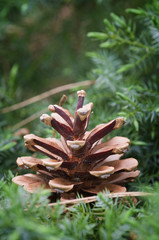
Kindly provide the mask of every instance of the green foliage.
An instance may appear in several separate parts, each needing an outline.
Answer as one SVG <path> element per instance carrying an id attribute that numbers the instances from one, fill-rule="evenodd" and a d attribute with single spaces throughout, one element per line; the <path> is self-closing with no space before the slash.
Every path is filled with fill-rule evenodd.
<path id="1" fill-rule="evenodd" d="M 5 182 L 1 181 L 1 189 L 2 193 L 1 197 L 0 224 L 0 235 L 1 239 L 8 239 L 12 240 L 23 239 L 58 239 L 54 235 L 52 230 L 48 228 L 48 215 L 50 209 L 46 206 L 48 202 L 47 199 L 48 193 L 43 194 L 29 195 L 23 190 L 21 188 L 17 188 L 17 186 L 12 184 L 7 186 Z M 40 208 L 36 207 L 36 204 L 40 205 Z M 36 218 L 32 217 L 36 215 Z M 44 224 L 40 224 L 40 222 L 43 223 Z M 55 212 L 58 214 L 58 211 Z M 53 234 L 51 237 L 51 233 Z"/>
<path id="2" fill-rule="evenodd" d="M 90 61 L 84 57 L 84 52 L 91 47 L 85 36 L 88 31 L 98 22 L 97 26 L 101 25 L 102 18 L 104 17 L 105 11 L 100 3 L 99 5 L 95 0 L 88 3 L 85 1 L 69 1 L 62 0 L 60 1 L 40 0 L 32 1 L 22 0 L 13 1 L 7 0 L 0 3 L 0 29 L 1 33 L 0 38 L 0 53 L 1 57 L 0 62 L 0 72 L 2 85 L 0 98 L 4 106 L 24 99 L 45 90 L 64 84 L 64 83 L 77 81 L 77 77 L 81 80 L 90 66 Z M 88 20 L 87 14 L 90 16 Z"/>
<path id="3" fill-rule="evenodd" d="M 117 200 L 113 201 L 112 199 L 106 198 L 103 194 L 99 194 L 97 198 L 97 202 L 91 206 L 88 204 L 81 203 L 70 208 L 67 208 L 63 206 L 57 205 L 53 208 L 49 207 L 47 197 L 49 192 L 45 191 L 42 193 L 30 194 L 25 192 L 22 188 L 10 183 L 10 179 L 13 177 L 11 172 L 10 172 L 7 179 L 0 182 L 1 195 L 0 200 L 0 238 L 4 240 L 43 239 L 55 240 L 72 239 L 106 239 L 110 240 L 125 239 L 131 239 L 132 235 L 136 239 L 148 239 L 151 233 L 152 239 L 157 239 L 159 235 L 158 229 L 159 193 L 159 186 L 157 185 L 151 190 L 154 195 L 145 198 L 136 205 L 134 205 L 132 200 L 128 198 L 126 203 Z"/>
<path id="4" fill-rule="evenodd" d="M 159 20 L 158 22 L 159 6 L 158 1 L 154 0 L 152 4 L 147 5 L 145 9 L 128 9 L 127 12 L 137 15 L 137 18 L 129 20 L 122 16 L 120 17 L 112 12 L 111 16 L 111 20 L 106 19 L 104 20 L 105 32 L 100 33 L 94 32 L 88 34 L 88 36 L 101 42 L 100 47 L 104 50 L 101 52 L 93 53 L 89 53 L 89 56 L 93 58 L 96 67 L 93 71 L 94 76 L 97 78 L 97 84 L 93 94 L 98 91 L 97 94 L 101 96 L 101 102 L 99 99 L 97 104 L 102 105 L 96 108 L 101 112 L 104 105 L 109 117 L 111 116 L 117 117 L 117 114 L 124 116 L 127 122 L 124 132 L 125 136 L 128 136 L 132 141 L 132 146 L 130 154 L 138 158 L 143 175 L 143 180 L 153 181 L 159 179 L 157 178 L 159 163 L 159 153 L 158 149 L 159 141 L 158 135 L 159 127 L 159 113 L 158 109 L 159 103 L 159 87 L 158 74 L 159 70 L 158 61 L 158 42 Z M 101 120 L 110 120 L 108 116 Z M 103 101 L 108 102 L 106 107 Z M 98 112 L 99 118 L 103 118 L 103 114 L 102 117 Z"/>
<path id="5" fill-rule="evenodd" d="M 11 131 L 10 129 L 7 131 L 0 132 L 0 166 L 1 170 L 0 173 L 0 177 L 2 177 L 6 171 L 7 173 L 10 168 L 15 171 L 17 166 L 16 165 L 16 160 L 22 153 L 26 155 L 27 155 L 27 151 L 24 146 L 24 143 L 20 137 L 13 136 Z"/>

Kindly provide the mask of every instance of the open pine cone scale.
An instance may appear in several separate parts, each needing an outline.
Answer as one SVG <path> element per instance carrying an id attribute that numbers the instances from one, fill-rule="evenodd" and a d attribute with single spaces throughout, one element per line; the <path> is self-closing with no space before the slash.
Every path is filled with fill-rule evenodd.
<path id="1" fill-rule="evenodd" d="M 132 181 L 139 175 L 139 171 L 135 170 L 138 164 L 137 160 L 133 158 L 119 160 L 128 149 L 130 142 L 129 138 L 117 136 L 102 144 L 102 138 L 112 131 L 121 127 L 125 122 L 123 117 L 120 117 L 107 123 L 104 123 L 97 126 L 92 130 L 88 132 L 87 129 L 93 105 L 93 103 L 89 103 L 84 106 L 85 91 L 82 90 L 77 92 L 78 100 L 74 118 L 69 112 L 69 111 L 58 105 L 50 105 L 48 109 L 52 112 L 51 116 L 44 114 L 40 118 L 42 122 L 54 128 L 57 132 L 61 134 L 61 141 L 55 138 L 48 138 L 44 139 L 33 134 L 24 135 L 25 142 L 25 146 L 33 152 L 39 152 L 45 155 L 48 158 L 40 159 L 33 157 L 18 157 L 17 162 L 18 166 L 22 168 L 28 168 L 37 172 L 37 174 L 27 174 L 20 176 L 13 177 L 13 182 L 24 187 L 25 190 L 29 192 L 34 192 L 40 187 L 51 190 L 51 199 L 54 200 L 59 199 L 64 200 L 77 197 L 77 193 L 85 195 L 97 194 L 99 192 L 107 189 L 111 192 L 124 192 L 127 190 L 122 185 L 128 181 Z"/>

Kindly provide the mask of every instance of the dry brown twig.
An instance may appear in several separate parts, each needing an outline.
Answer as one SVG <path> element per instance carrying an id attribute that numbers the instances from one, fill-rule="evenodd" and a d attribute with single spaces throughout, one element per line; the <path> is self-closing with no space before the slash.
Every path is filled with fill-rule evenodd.
<path id="1" fill-rule="evenodd" d="M 73 83 L 65 85 L 55 88 L 52 89 L 39 95 L 35 96 L 31 98 L 21 102 L 5 108 L 1 109 L 2 114 L 3 113 L 6 113 L 17 110 L 24 107 L 36 102 L 40 101 L 51 96 L 64 91 L 69 90 L 76 87 L 85 86 L 89 86 L 93 84 L 95 82 L 91 80 L 86 80 L 81 82 Z"/>
<path id="2" fill-rule="evenodd" d="M 23 126 L 29 123 L 39 117 L 45 112 L 49 109 L 47 108 L 44 109 L 36 113 L 21 121 L 12 127 L 13 131 L 17 129 L 22 127 Z M 62 105 L 66 100 L 66 95 L 63 95 L 60 100 L 59 105 L 62 106 Z M 55 136 L 55 132 L 54 130 L 54 134 Z"/>
<path id="3" fill-rule="evenodd" d="M 36 113 L 35 113 L 27 118 L 14 125 L 12 128 L 13 131 L 15 131 L 15 130 L 20 128 L 34 120 L 39 117 L 45 112 L 49 109 L 46 108 L 42 110 Z"/>
<path id="4" fill-rule="evenodd" d="M 114 193 L 104 194 L 104 197 L 113 198 L 130 197 L 135 197 L 148 196 L 152 195 L 151 193 L 141 192 L 120 192 L 118 193 Z M 94 202 L 96 201 L 98 196 L 97 195 L 93 196 L 87 197 L 76 199 L 64 201 L 59 202 L 60 205 L 72 205 L 80 203 L 89 203 Z M 54 206 L 58 204 L 56 203 L 50 203 L 49 206 L 53 207 Z"/>
<path id="5" fill-rule="evenodd" d="M 69 90 L 76 87 L 83 86 L 88 86 L 93 84 L 95 82 L 90 80 L 89 80 L 78 83 L 75 83 L 69 84 L 59 87 L 50 90 L 34 97 L 19 103 L 2 109 L 1 110 L 2 113 L 6 113 L 12 111 L 14 111 L 31 104 L 56 94 L 64 91 Z M 25 125 L 29 123 L 37 118 L 45 112 L 47 111 L 47 108 L 43 109 L 43 110 L 36 113 L 35 113 L 27 118 L 21 121 L 12 127 L 13 131 L 24 126 Z M 63 106 L 61 105 L 66 101 L 66 97 L 64 94 L 60 100 L 60 101 L 59 105 Z"/>

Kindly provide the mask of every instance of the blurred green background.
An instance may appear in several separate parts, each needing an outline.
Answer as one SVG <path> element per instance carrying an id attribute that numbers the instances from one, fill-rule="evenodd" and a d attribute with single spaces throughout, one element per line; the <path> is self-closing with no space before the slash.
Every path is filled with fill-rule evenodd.
<path id="1" fill-rule="evenodd" d="M 125 9 L 144 5 L 147 1 L 118 1 L 107 0 L 103 1 L 91 0 L 92 1 L 77 0 L 71 1 L 65 0 L 37 0 L 33 1 L 19 0 L 1 0 L 0 5 L 0 54 L 0 72 L 2 87 L 1 93 L 2 103 L 7 105 L 11 103 L 20 101 L 53 87 L 68 83 L 86 79 L 93 63 L 85 56 L 87 51 L 96 50 L 97 46 L 96 42 L 91 41 L 87 37 L 87 33 L 91 31 L 99 31 L 104 30 L 103 18 L 110 18 L 110 13 L 113 12 L 121 15 L 125 15 L 129 18 L 130 16 L 125 13 Z"/>

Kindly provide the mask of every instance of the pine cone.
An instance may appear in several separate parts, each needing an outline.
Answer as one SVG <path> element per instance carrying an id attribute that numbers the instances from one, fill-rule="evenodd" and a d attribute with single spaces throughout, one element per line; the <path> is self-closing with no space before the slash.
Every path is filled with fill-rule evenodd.
<path id="1" fill-rule="evenodd" d="M 48 158 L 40 159 L 32 157 L 21 157 L 17 159 L 18 166 L 24 168 L 28 168 L 37 172 L 37 174 L 27 174 L 20 176 L 13 177 L 13 182 L 24 187 L 25 190 L 32 193 L 40 187 L 51 190 L 50 201 L 54 201 L 58 199 L 63 200 L 76 198 L 77 193 L 87 196 L 96 194 L 105 189 L 107 189 L 111 192 L 125 192 L 126 188 L 122 186 L 125 182 L 132 181 L 141 173 L 136 168 L 138 164 L 137 160 L 133 158 L 130 158 L 119 160 L 128 149 L 130 141 L 128 138 L 117 136 L 106 142 L 102 143 L 102 138 L 113 130 L 119 128 L 125 123 L 123 116 L 109 122 L 98 125 L 91 131 L 87 131 L 89 121 L 93 103 L 88 104 L 83 106 L 85 95 L 85 91 L 82 90 L 77 92 L 78 100 L 74 118 L 69 111 L 58 105 L 50 105 L 48 109 L 52 112 L 51 116 L 44 114 L 40 118 L 42 122 L 54 128 L 61 136 L 61 141 L 54 138 L 46 138 L 46 139 L 30 134 L 24 136 L 25 142 L 25 146 L 32 151 L 42 153 Z"/>

